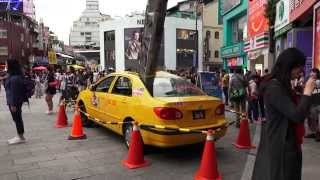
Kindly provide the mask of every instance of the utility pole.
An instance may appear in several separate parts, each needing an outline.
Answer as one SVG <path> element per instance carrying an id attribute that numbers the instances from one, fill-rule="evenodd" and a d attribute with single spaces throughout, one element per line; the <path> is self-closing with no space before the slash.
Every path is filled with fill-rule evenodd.
<path id="1" fill-rule="evenodd" d="M 143 74 L 143 79 L 146 84 L 151 84 L 147 83 L 148 77 L 153 76 L 156 71 L 159 51 L 163 37 L 165 17 L 166 17 L 167 5 L 168 0 L 148 0 L 148 2 L 146 10 L 145 19 L 144 32 L 142 42 L 142 54 L 143 62 L 145 62 L 145 68 Z"/>

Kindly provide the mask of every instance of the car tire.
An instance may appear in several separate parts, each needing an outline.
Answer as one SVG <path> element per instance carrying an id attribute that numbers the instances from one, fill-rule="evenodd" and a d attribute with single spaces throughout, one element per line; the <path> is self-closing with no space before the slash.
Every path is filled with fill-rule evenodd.
<path id="1" fill-rule="evenodd" d="M 93 127 L 93 123 L 94 125 L 93 121 L 92 121 L 83 113 L 86 113 L 86 109 L 84 104 L 81 104 L 80 107 L 80 111 L 81 109 L 80 113 L 81 121 L 82 121 L 82 125 L 85 127 Z"/>
<path id="2" fill-rule="evenodd" d="M 130 123 L 126 123 L 125 125 L 124 123 L 123 130 L 123 136 L 124 142 L 126 147 L 129 148 L 131 138 L 131 134 L 133 130 L 133 125 Z"/>

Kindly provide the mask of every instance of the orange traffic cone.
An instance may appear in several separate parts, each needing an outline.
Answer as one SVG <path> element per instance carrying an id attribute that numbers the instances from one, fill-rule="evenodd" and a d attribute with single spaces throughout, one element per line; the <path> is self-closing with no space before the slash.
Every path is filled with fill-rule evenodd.
<path id="1" fill-rule="evenodd" d="M 209 130 L 207 136 L 203 154 L 200 167 L 196 174 L 194 178 L 196 180 L 220 180 L 222 179 L 221 176 L 218 171 L 216 156 L 215 148 L 215 144 L 212 130 Z"/>
<path id="2" fill-rule="evenodd" d="M 68 140 L 73 140 L 86 139 L 86 135 L 83 133 L 83 129 L 80 115 L 79 110 L 79 109 L 77 106 L 75 112 L 73 119 L 73 122 L 71 131 L 71 135 L 68 138 Z"/>
<path id="3" fill-rule="evenodd" d="M 233 143 L 234 146 L 239 149 L 251 149 L 255 148 L 255 146 L 251 144 L 250 132 L 249 128 L 249 124 L 248 119 L 244 116 L 240 123 L 240 129 L 236 143 Z"/>
<path id="4" fill-rule="evenodd" d="M 68 125 L 66 111 L 65 113 L 65 108 L 64 101 L 62 101 L 60 105 L 56 121 L 56 123 L 55 127 L 58 128 L 63 128 L 67 126 Z"/>
<path id="5" fill-rule="evenodd" d="M 126 160 L 122 160 L 122 164 L 128 168 L 131 169 L 139 168 L 147 166 L 150 164 L 148 161 L 144 160 L 143 148 L 143 144 L 141 136 L 138 125 L 135 123 L 134 122 L 133 130 L 131 134 L 131 138 L 130 143 L 128 157 Z"/>

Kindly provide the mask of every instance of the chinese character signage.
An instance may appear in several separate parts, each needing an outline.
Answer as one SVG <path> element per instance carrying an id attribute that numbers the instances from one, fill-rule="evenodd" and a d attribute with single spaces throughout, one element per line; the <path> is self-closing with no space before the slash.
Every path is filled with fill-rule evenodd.
<path id="1" fill-rule="evenodd" d="M 302 15 L 309 9 L 310 9 L 315 2 L 317 2 L 317 0 L 290 0 L 290 22 L 294 21 Z"/>
<path id="2" fill-rule="evenodd" d="M 48 55 L 49 64 L 57 64 L 57 60 L 56 53 L 54 51 L 50 51 L 49 50 Z"/>
<path id="3" fill-rule="evenodd" d="M 275 31 L 278 31 L 284 27 L 289 24 L 289 17 L 290 5 L 288 0 L 280 0 L 276 5 L 276 14 L 275 27 Z"/>
<path id="4" fill-rule="evenodd" d="M 320 2 L 315 6 L 314 13 L 314 38 L 313 55 L 314 67 L 319 69 L 320 67 Z"/>
<path id="5" fill-rule="evenodd" d="M 248 38 L 252 38 L 253 37 L 261 34 L 268 31 L 269 27 L 269 25 L 268 21 L 265 17 L 265 9 L 267 1 L 268 0 L 252 0 L 254 1 L 249 1 L 248 14 Z"/>

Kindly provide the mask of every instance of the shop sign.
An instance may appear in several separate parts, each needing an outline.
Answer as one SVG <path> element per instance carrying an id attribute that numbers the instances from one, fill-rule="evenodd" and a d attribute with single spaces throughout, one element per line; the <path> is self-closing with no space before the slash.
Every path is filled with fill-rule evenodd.
<path id="1" fill-rule="evenodd" d="M 289 24 L 289 17 L 290 5 L 288 0 L 280 0 L 276 5 L 276 14 L 275 27 L 275 31 L 278 31 L 284 27 Z"/>
<path id="2" fill-rule="evenodd" d="M 260 34 L 256 36 L 252 37 L 247 41 L 244 44 L 244 52 L 247 52 L 262 48 L 269 46 L 269 33 L 267 32 Z"/>
<path id="3" fill-rule="evenodd" d="M 318 0 L 290 0 L 290 12 L 289 19 L 290 17 L 290 22 L 294 21 L 302 15 L 308 10 L 313 7 L 311 6 Z"/>
<path id="4" fill-rule="evenodd" d="M 320 2 L 315 6 L 314 11 L 314 36 L 313 53 L 313 65 L 314 67 L 319 69 L 320 67 Z"/>
<path id="5" fill-rule="evenodd" d="M 248 38 L 251 38 L 264 32 L 268 31 L 269 27 L 268 19 L 266 18 L 265 17 L 265 12 L 267 1 L 268 0 L 256 0 L 252 1 L 249 1 L 248 14 Z"/>
<path id="6" fill-rule="evenodd" d="M 48 56 L 49 64 L 57 64 L 57 57 L 55 52 L 53 51 L 48 51 Z"/>
<path id="7" fill-rule="evenodd" d="M 243 43 L 239 43 L 237 44 L 236 44 L 232 46 L 222 47 L 221 50 L 221 57 L 223 58 L 232 56 L 230 57 L 232 57 L 240 55 L 242 51 Z"/>

